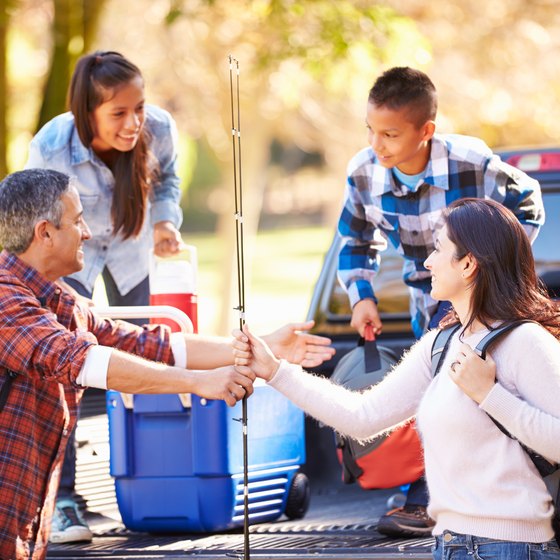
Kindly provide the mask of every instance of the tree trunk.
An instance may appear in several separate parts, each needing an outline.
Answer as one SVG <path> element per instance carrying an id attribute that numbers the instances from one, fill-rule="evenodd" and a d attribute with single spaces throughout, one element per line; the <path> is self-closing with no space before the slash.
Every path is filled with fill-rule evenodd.
<path id="1" fill-rule="evenodd" d="M 45 84 L 43 102 L 41 107 L 37 129 L 57 115 L 66 110 L 66 96 L 72 73 L 77 59 L 83 54 L 91 49 L 97 33 L 100 18 L 106 0 L 54 0 L 54 12 L 53 29 L 54 47 L 49 75 Z"/>
<path id="2" fill-rule="evenodd" d="M 4 177 L 7 173 L 7 125 L 6 120 L 8 89 L 6 71 L 7 31 L 9 20 L 9 2 L 4 2 L 0 15 L 0 179 Z"/>
<path id="3" fill-rule="evenodd" d="M 77 51 L 81 54 L 83 42 L 81 38 L 81 22 L 83 18 L 82 2 L 78 2 L 74 0 L 54 0 L 54 16 L 52 30 L 53 42 L 54 46 L 49 74 L 44 89 L 44 93 L 38 121 L 37 130 L 47 122 L 66 109 L 66 95 L 75 56 L 71 51 Z"/>
<path id="4" fill-rule="evenodd" d="M 91 51 L 96 38 L 100 19 L 100 18 L 107 0 L 83 0 L 83 53 L 87 53 Z"/>

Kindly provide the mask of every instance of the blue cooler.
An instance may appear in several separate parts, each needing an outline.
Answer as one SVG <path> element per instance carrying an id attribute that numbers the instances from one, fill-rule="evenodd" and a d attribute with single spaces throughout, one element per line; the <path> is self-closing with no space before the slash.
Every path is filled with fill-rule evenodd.
<path id="1" fill-rule="evenodd" d="M 212 532 L 244 526 L 242 415 L 241 403 L 229 408 L 223 401 L 208 400 L 192 395 L 126 395 L 113 391 L 107 391 L 110 444 L 110 472 L 114 479 L 118 506 L 124 525 L 133 530 L 155 532 Z M 302 411 L 273 389 L 263 384 L 256 384 L 254 393 L 248 400 L 249 523 L 273 521 L 284 513 L 291 518 L 303 517 L 310 501 L 307 478 L 297 470 L 305 461 L 304 418 Z"/>

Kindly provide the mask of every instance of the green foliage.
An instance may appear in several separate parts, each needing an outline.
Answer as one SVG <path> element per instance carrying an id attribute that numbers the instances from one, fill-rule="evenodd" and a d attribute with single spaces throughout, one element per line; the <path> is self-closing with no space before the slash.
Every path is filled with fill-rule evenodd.
<path id="1" fill-rule="evenodd" d="M 220 166 L 208 144 L 203 139 L 197 142 L 191 141 L 195 151 L 194 156 L 190 158 L 188 165 L 190 165 L 190 169 L 181 168 L 189 174 L 188 187 L 184 192 L 181 204 L 184 215 L 184 222 L 182 227 L 183 231 L 213 231 L 216 223 L 216 214 L 208 210 L 207 200 L 210 189 L 220 184 L 221 178 Z"/>
<path id="2" fill-rule="evenodd" d="M 296 2 L 287 2 L 279 0 L 272 0 L 262 14 L 275 36 L 269 40 L 269 48 L 260 52 L 260 63 L 264 66 L 288 58 L 298 58 L 303 60 L 310 70 L 316 71 L 327 62 L 335 62 L 348 56 L 356 42 L 367 44 L 371 55 L 377 57 L 381 46 L 385 41 L 384 35 L 391 32 L 391 21 L 395 16 L 394 10 L 367 2 L 328 1 L 311 0 Z"/>
<path id="3" fill-rule="evenodd" d="M 204 19 L 204 7 L 210 7 L 218 20 L 222 14 L 225 21 L 229 17 L 233 27 L 243 24 L 243 34 L 239 38 L 238 45 L 243 42 L 262 47 L 257 49 L 255 71 L 277 67 L 283 60 L 300 60 L 306 70 L 316 77 L 327 69 L 345 61 L 358 49 L 372 60 L 385 60 L 391 57 L 390 51 L 397 43 L 404 41 L 411 46 L 423 38 L 415 28 L 413 21 L 400 15 L 397 11 L 385 4 L 375 4 L 368 0 L 201 0 L 197 11 L 192 4 L 176 0 L 170 7 L 166 20 L 168 25 L 178 22 L 181 17 Z M 399 23 L 408 22 L 407 37 L 402 36 L 403 26 Z"/>
<path id="4" fill-rule="evenodd" d="M 167 26 L 171 25 L 179 18 L 183 15 L 183 11 L 181 7 L 181 3 L 180 0 L 174 0 L 171 4 L 168 11 L 164 21 Z"/>
<path id="5" fill-rule="evenodd" d="M 192 182 L 193 175 L 197 164 L 198 154 L 198 149 L 196 141 L 186 134 L 179 134 L 177 167 L 179 175 L 181 179 L 181 189 L 184 194 Z"/>

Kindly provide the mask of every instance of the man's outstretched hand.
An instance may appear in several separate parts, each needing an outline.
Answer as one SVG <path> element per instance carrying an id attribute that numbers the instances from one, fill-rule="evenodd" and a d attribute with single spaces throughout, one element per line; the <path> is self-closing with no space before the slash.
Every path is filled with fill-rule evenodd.
<path id="1" fill-rule="evenodd" d="M 292 363 L 299 364 L 306 368 L 315 367 L 332 358 L 335 353 L 335 349 L 330 346 L 332 341 L 326 337 L 310 334 L 306 332 L 313 327 L 315 321 L 311 321 L 296 323 L 290 323 L 269 334 L 262 337 L 277 358 L 282 358 Z"/>

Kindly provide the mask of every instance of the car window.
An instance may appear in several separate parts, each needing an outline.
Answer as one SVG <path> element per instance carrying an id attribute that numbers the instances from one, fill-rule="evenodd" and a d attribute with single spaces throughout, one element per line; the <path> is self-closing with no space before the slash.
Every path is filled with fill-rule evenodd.
<path id="1" fill-rule="evenodd" d="M 403 259 L 390 244 L 381 254 L 382 264 L 379 272 L 374 281 L 374 289 L 379 301 L 378 307 L 385 325 L 384 331 L 397 331 L 406 332 L 410 331 L 409 298 L 408 289 L 402 278 Z M 351 313 L 348 296 L 338 281 L 336 273 L 337 256 L 340 245 L 340 238 L 337 234 L 330 250 L 326 262 L 329 269 L 322 279 L 324 291 L 319 306 L 323 311 L 312 317 L 319 322 L 325 320 L 330 323 L 347 324 L 350 332 L 349 324 Z"/>

